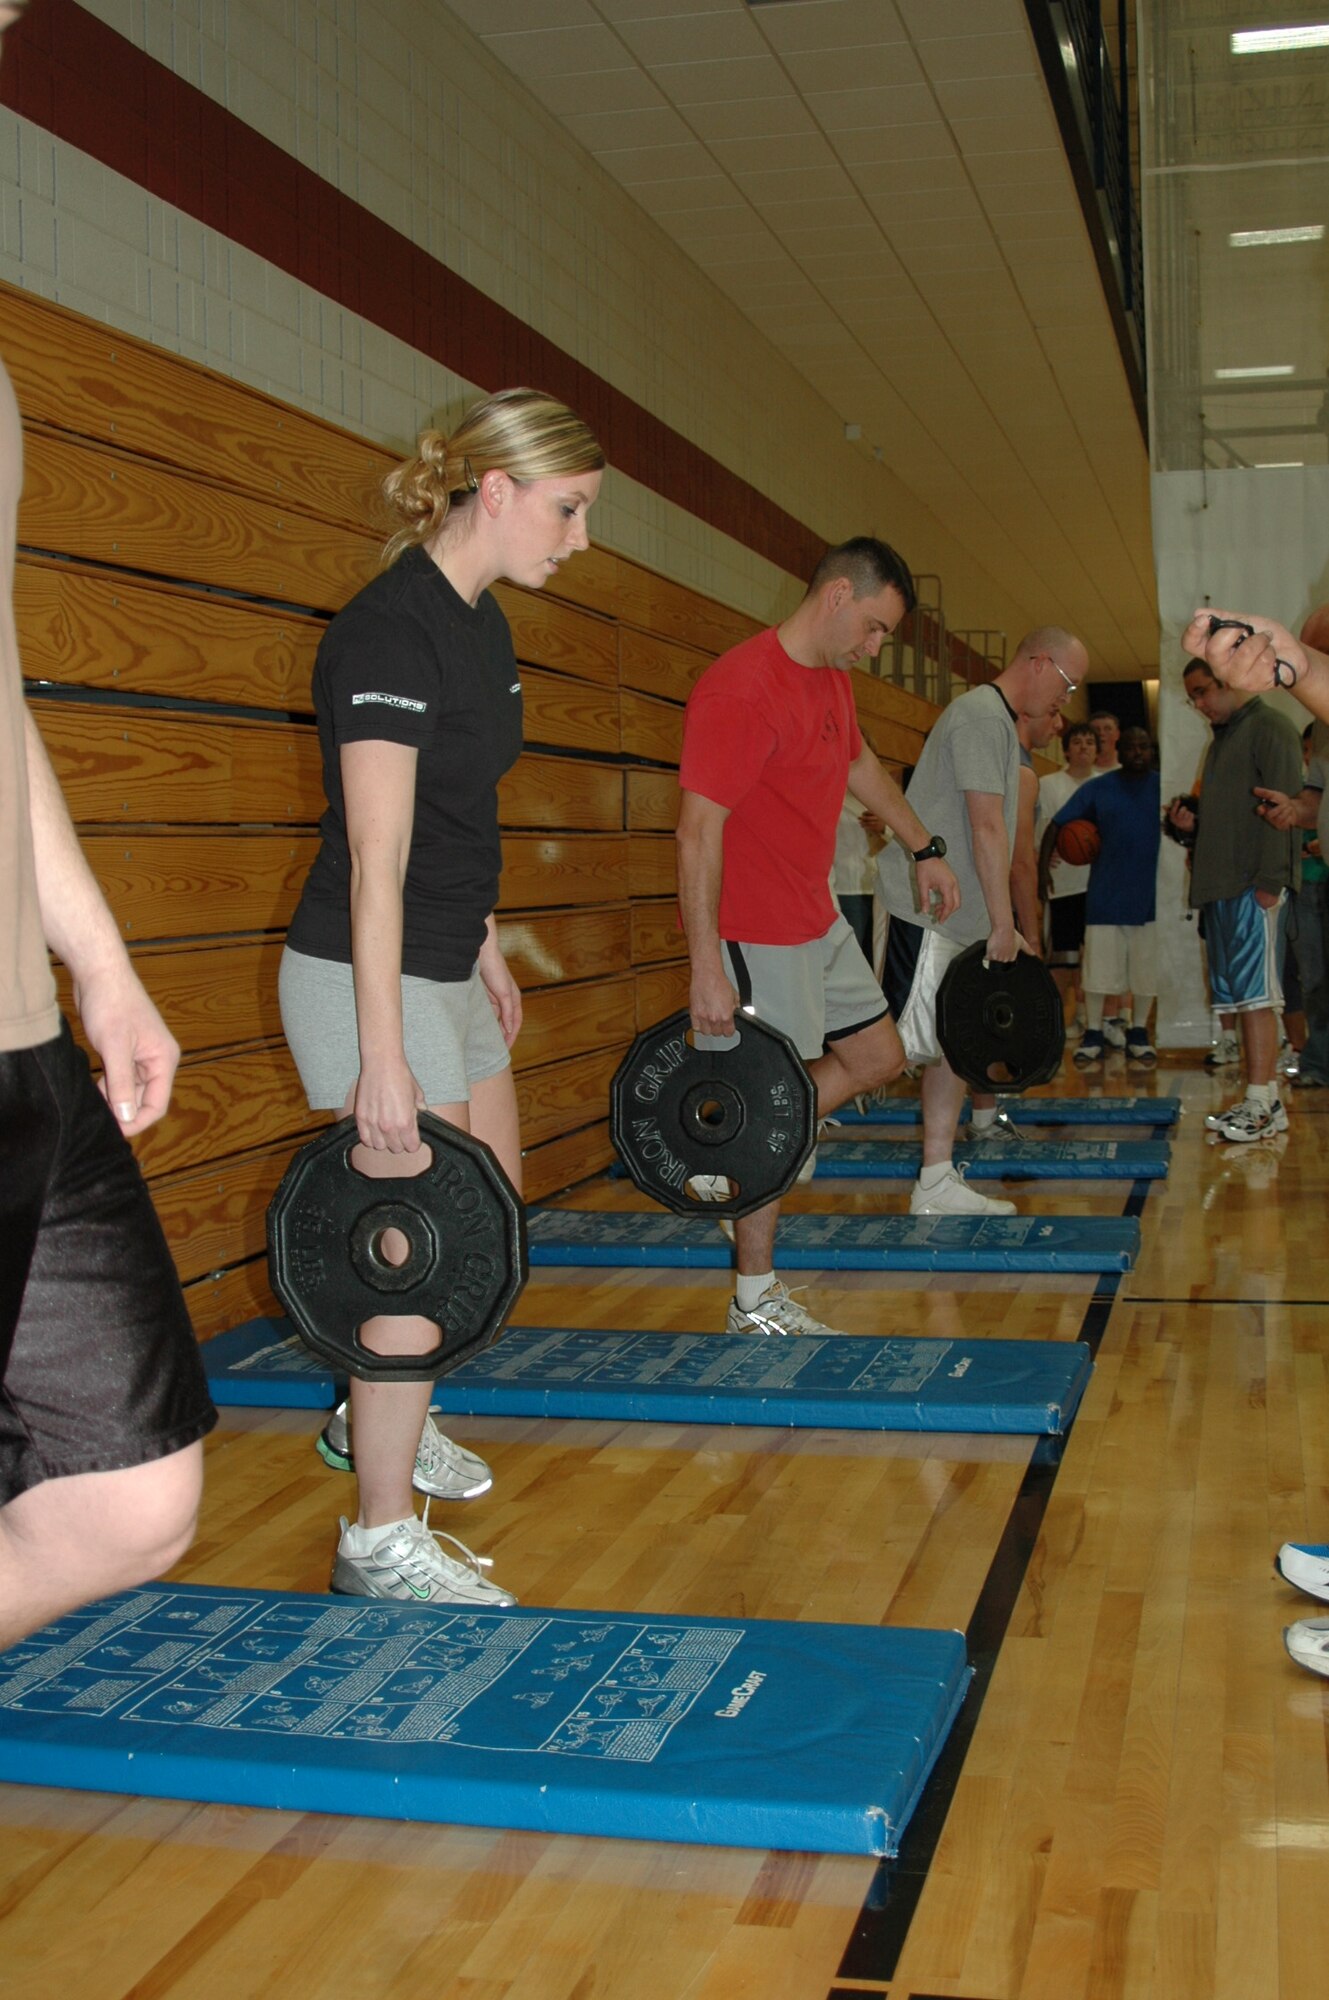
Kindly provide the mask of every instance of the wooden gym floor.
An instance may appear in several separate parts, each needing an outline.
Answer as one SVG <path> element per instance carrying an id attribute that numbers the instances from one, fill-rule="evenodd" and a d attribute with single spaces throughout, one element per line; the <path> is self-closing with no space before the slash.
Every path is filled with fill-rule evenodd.
<path id="1" fill-rule="evenodd" d="M 1202 1116 L 1233 1090 L 1192 1066 L 1165 1067 L 1142 1087 L 1184 1096 L 1170 1180 L 1138 1190 L 1145 1254 L 1124 1280 L 846 1275 L 810 1286 L 812 1304 L 848 1330 L 1096 1341 L 1097 1371 L 1059 1463 L 1038 1463 L 1031 1441 L 466 1419 L 454 1428 L 494 1462 L 495 1491 L 446 1523 L 496 1560 L 496 1573 L 531 1604 L 966 1628 L 979 1679 L 897 1863 L 350 1820 L 0 1787 L 0 1988 L 12 2000 L 189 2000 L 430 1995 L 449 2000 L 844 2000 L 1145 2000 L 1310 2000 L 1329 1981 L 1329 1685 L 1291 1666 L 1281 1647 L 1282 1624 L 1316 1610 L 1273 1576 L 1270 1557 L 1282 1539 L 1329 1539 L 1328 1092 L 1296 1095 L 1289 1138 L 1251 1147 L 1206 1145 Z M 179 1576 L 205 1582 L 321 1590 L 350 1484 L 315 1457 L 312 1414 L 228 1411 L 210 1443 L 202 1530 Z M 521 1302 L 524 1322 L 705 1329 L 723 1324 L 724 1274 L 539 1272 Z M 1119 1214 L 1129 1189 L 1048 1184 L 1020 1204 Z M 905 1189 L 824 1183 L 798 1206 L 904 1206 Z M 637 1201 L 622 1183 L 598 1183 L 577 1198 L 610 1207 Z M 1113 1065 L 1098 1089 L 1140 1090 Z"/>

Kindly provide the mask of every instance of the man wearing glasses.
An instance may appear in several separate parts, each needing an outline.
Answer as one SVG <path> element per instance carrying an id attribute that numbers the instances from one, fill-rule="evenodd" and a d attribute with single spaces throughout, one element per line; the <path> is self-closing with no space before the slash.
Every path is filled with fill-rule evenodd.
<path id="1" fill-rule="evenodd" d="M 1205 1122 L 1224 1139 L 1249 1142 L 1287 1129 L 1287 1114 L 1278 1097 L 1275 1076 L 1283 998 L 1281 983 L 1281 922 L 1288 891 L 1299 884 L 1299 835 L 1262 818 L 1257 808 L 1256 787 L 1293 795 L 1301 790 L 1301 747 L 1296 727 L 1255 694 L 1220 683 L 1204 659 L 1192 659 L 1183 673 L 1187 699 L 1214 732 L 1201 775 L 1201 809 L 1197 819 L 1179 800 L 1169 805 L 1168 818 L 1182 833 L 1194 833 L 1189 903 L 1201 911 L 1213 1009 L 1239 1015 L 1247 1087 L 1245 1097 Z"/>
<path id="2" fill-rule="evenodd" d="M 966 1086 L 945 1061 L 935 1037 L 936 990 L 949 961 L 970 944 L 986 939 L 987 958 L 1004 963 L 1038 948 L 1017 930 L 1009 880 L 1017 830 L 1021 765 L 1017 718 L 1022 714 L 1034 723 L 1062 706 L 1087 671 L 1088 657 L 1078 638 L 1050 625 L 1026 635 L 1000 677 L 953 700 L 934 725 L 906 793 L 908 804 L 944 842 L 962 892 L 959 908 L 938 922 L 923 905 L 903 844 L 892 842 L 879 859 L 882 897 L 890 917 L 883 985 L 910 1064 L 924 1066 L 922 1089 L 924 1136 L 922 1169 L 910 1197 L 912 1214 L 1013 1214 L 1014 1204 L 984 1196 L 966 1184 L 953 1162 L 953 1149 Z"/>

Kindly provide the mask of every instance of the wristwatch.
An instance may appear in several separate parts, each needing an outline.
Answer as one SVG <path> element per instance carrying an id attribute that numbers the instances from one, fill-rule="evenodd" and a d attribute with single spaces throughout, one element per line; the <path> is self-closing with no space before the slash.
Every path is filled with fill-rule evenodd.
<path id="1" fill-rule="evenodd" d="M 916 863 L 935 858 L 945 858 L 947 851 L 946 841 L 940 835 L 933 835 L 926 845 L 912 853 L 912 858 Z"/>

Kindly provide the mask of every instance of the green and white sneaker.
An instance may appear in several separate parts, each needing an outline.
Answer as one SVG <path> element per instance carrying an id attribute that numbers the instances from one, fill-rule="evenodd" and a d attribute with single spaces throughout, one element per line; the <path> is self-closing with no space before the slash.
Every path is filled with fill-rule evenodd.
<path id="1" fill-rule="evenodd" d="M 472 1499 L 486 1493 L 493 1484 L 491 1469 L 479 1456 L 444 1436 L 430 1414 L 426 1419 L 417 1451 L 412 1483 L 415 1489 L 428 1497 L 454 1501 Z M 334 1410 L 315 1445 L 319 1454 L 329 1466 L 341 1471 L 354 1470 L 354 1457 L 350 1446 L 347 1402 L 342 1403 Z"/>
<path id="2" fill-rule="evenodd" d="M 329 1587 L 336 1594 L 420 1604 L 460 1604 L 502 1608 L 517 1603 L 515 1595 L 487 1579 L 484 1573 L 491 1559 L 478 1556 L 453 1537 L 428 1528 L 428 1501 L 423 1519 L 411 1518 L 368 1530 L 341 1521 L 341 1535 Z M 441 1541 L 459 1552 L 460 1560 L 444 1551 Z"/>

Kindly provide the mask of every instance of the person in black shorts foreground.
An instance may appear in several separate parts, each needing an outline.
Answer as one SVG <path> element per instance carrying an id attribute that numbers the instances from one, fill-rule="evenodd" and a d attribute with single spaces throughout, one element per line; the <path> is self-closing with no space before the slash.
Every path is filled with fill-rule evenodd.
<path id="1" fill-rule="evenodd" d="M 17 503 L 22 482 L 22 438 L 12 387 L 0 365 L 0 541 L 5 569 L 0 599 L 0 1648 L 90 1599 L 144 1582 L 173 1565 L 192 1540 L 202 1484 L 202 1437 L 217 1422 L 170 1253 L 127 1139 L 156 1122 L 167 1106 L 179 1050 L 131 966 L 117 927 L 80 850 L 41 739 L 24 706 L 12 601 Z M 100 1091 L 57 1006 L 47 947 L 70 969 L 83 1033 L 104 1064 Z M 0 8 L 0 32 L 18 10 Z"/>
<path id="2" fill-rule="evenodd" d="M 427 1165 L 415 1115 L 423 1107 L 489 1143 L 517 1189 L 521 1182 L 520 1133 L 509 1051 L 521 1024 L 521 998 L 498 944 L 494 915 L 501 864 L 496 785 L 522 749 L 521 685 L 507 622 L 489 587 L 500 579 L 538 590 L 567 558 L 588 545 L 585 517 L 598 492 L 605 460 L 593 435 L 565 405 L 532 389 L 516 389 L 476 404 L 451 436 L 425 431 L 416 454 L 387 478 L 384 492 L 398 525 L 385 550 L 388 566 L 331 623 L 320 646 L 312 683 L 327 800 L 318 851 L 289 931 L 279 979 L 283 1025 L 311 1106 L 355 1116 L 361 1141 L 351 1158 L 366 1176 L 405 1177 Z M 486 1564 L 453 1538 L 451 1555 L 414 1511 L 413 1487 L 431 1498 L 472 1499 L 492 1484 L 484 1462 L 442 1435 L 428 1414 L 432 1384 L 351 1382 L 350 1425 L 339 1411 L 320 1440 L 324 1457 L 357 1471 L 359 1516 L 343 1523 L 331 1583 L 337 1593 L 416 1601 L 509 1605 L 515 1598 L 482 1574 Z M 367 1348 L 415 1354 L 435 1348 L 439 1330 L 423 1318 L 380 1315 L 359 1329 Z"/>

